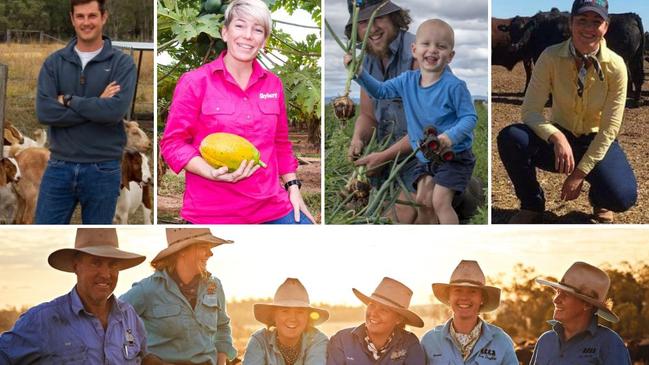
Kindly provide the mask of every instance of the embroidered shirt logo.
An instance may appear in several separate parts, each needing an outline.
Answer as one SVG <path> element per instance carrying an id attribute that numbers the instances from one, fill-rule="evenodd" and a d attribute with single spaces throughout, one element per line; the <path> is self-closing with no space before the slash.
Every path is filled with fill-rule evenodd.
<path id="1" fill-rule="evenodd" d="M 582 352 L 582 353 L 587 354 L 592 354 L 596 353 L 596 348 L 594 347 L 585 347 Z"/>
<path id="2" fill-rule="evenodd" d="M 268 99 L 277 99 L 278 97 L 278 93 L 276 92 L 274 93 L 260 93 L 259 95 L 259 99 L 263 99 L 261 100 Z"/>
<path id="3" fill-rule="evenodd" d="M 111 68 L 104 68 L 103 70 L 106 72 L 110 72 L 111 70 Z"/>
<path id="4" fill-rule="evenodd" d="M 400 350 L 396 350 L 391 353 L 390 358 L 392 360 L 399 360 L 397 359 L 405 358 L 407 354 L 407 350 L 406 349 L 402 349 Z"/>
<path id="5" fill-rule="evenodd" d="M 496 360 L 496 351 L 492 349 L 486 348 L 482 348 L 484 349 L 481 349 L 479 354 L 478 357 L 487 359 L 488 360 Z"/>

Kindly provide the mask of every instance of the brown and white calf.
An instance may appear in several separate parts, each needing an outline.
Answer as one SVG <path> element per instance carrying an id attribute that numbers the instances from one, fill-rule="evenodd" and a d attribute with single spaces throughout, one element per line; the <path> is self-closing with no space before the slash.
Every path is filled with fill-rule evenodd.
<path id="1" fill-rule="evenodd" d="M 23 150 L 15 157 L 21 170 L 22 177 L 16 186 L 16 191 L 18 195 L 18 208 L 16 216 L 15 223 L 20 224 L 31 224 L 33 223 L 41 181 L 50 157 L 50 150 L 40 147 L 31 147 Z"/>
<path id="2" fill-rule="evenodd" d="M 149 149 L 151 145 L 151 141 L 144 131 L 140 128 L 138 123 L 135 121 L 130 121 L 124 120 L 124 126 L 127 137 L 127 143 L 125 148 L 128 150 L 135 150 L 144 153 Z"/>
<path id="3" fill-rule="evenodd" d="M 122 170 L 121 190 L 117 203 L 115 215 L 113 219 L 113 224 L 128 224 L 128 217 L 136 212 L 141 205 L 143 212 L 144 224 L 151 224 L 152 202 L 152 176 L 150 171 L 149 160 L 146 155 L 138 151 L 126 150 L 124 153 L 121 166 Z"/>

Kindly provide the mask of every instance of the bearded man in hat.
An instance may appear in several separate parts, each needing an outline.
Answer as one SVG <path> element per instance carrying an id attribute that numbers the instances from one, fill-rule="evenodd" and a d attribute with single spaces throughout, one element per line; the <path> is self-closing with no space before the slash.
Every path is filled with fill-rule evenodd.
<path id="1" fill-rule="evenodd" d="M 442 364 L 463 364 L 486 363 L 500 365 L 518 365 L 519 361 L 516 356 L 511 338 L 500 328 L 486 322 L 479 317 L 479 312 L 487 312 L 495 310 L 500 305 L 500 289 L 485 284 L 485 277 L 477 261 L 462 260 L 453 272 L 449 283 L 433 283 L 433 293 L 437 299 L 451 308 L 453 315 L 445 324 L 437 326 L 424 335 L 422 342 L 429 365 Z"/>
<path id="2" fill-rule="evenodd" d="M 199 364 L 206 365 L 225 365 L 227 359 L 234 359 L 236 352 L 232 342 L 230 319 L 226 311 L 226 303 L 224 291 L 220 280 L 207 271 L 207 262 L 212 255 L 211 249 L 220 245 L 233 242 L 213 236 L 208 228 L 167 228 L 166 233 L 168 247 L 159 252 L 151 263 L 155 271 L 152 275 L 134 284 L 132 288 L 120 298 L 132 305 L 143 320 L 147 331 L 149 351 L 169 363 L 181 365 Z"/>
<path id="3" fill-rule="evenodd" d="M 603 270 L 583 262 L 575 262 L 566 272 L 560 282 L 536 279 L 539 284 L 549 286 L 555 289 L 553 320 L 549 322 L 553 329 L 543 333 L 537 342 L 530 365 L 552 364 L 557 365 L 569 365 L 586 363 L 590 364 L 613 365 L 631 365 L 630 355 L 623 341 L 617 333 L 606 327 L 598 324 L 598 317 L 615 324 L 619 319 L 611 310 L 607 302 L 607 296 L 610 285 L 610 278 Z"/>
<path id="4" fill-rule="evenodd" d="M 383 169 L 399 156 L 403 158 L 412 152 L 407 133 L 407 123 L 401 99 L 390 99 L 382 100 L 373 98 L 362 88 L 360 94 L 360 109 L 348 151 L 348 158 L 358 166 L 365 165 L 373 187 L 379 186 L 387 179 L 388 171 Z M 411 18 L 408 11 L 395 4 L 390 0 L 362 0 L 358 18 L 357 39 L 362 39 L 369 32 L 366 47 L 367 52 L 362 66 L 373 78 L 381 82 L 391 79 L 409 70 L 419 69 L 419 65 L 413 56 L 411 47 L 415 40 L 415 35 L 408 31 Z M 408 190 L 400 192 L 399 200 L 404 201 L 430 202 L 434 185 L 432 178 L 426 178 L 417 167 L 417 159 L 412 159 L 400 170 L 399 175 Z M 469 184 L 473 187 L 454 198 L 453 206 L 462 222 L 466 221 L 473 215 L 480 199 L 472 195 L 474 191 L 482 191 L 479 180 L 471 179 Z M 438 223 L 437 217 L 429 209 L 416 209 L 410 205 L 396 204 L 393 220 L 400 223 Z M 378 141 L 390 138 L 389 145 L 385 150 L 371 153 L 364 157 L 358 158 L 375 130 Z M 357 0 L 347 0 L 350 17 L 345 27 L 345 35 L 351 40 L 353 2 Z M 367 22 L 378 6 L 382 6 L 377 12 L 371 26 Z"/>
<path id="5" fill-rule="evenodd" d="M 48 262 L 55 269 L 76 274 L 77 282 L 74 288 L 68 293 L 51 301 L 32 308 L 22 315 L 11 330 L 0 335 L 0 363 L 5 364 L 129 364 L 157 364 L 157 358 L 147 353 L 146 334 L 142 321 L 130 305 L 119 300 L 112 294 L 117 284 L 119 271 L 133 267 L 144 261 L 145 257 L 137 254 L 119 250 L 117 235 L 115 228 L 78 228 L 74 248 L 60 249 L 49 255 Z"/>
<path id="6" fill-rule="evenodd" d="M 410 302 L 413 292 L 405 285 L 389 277 L 385 277 L 369 297 L 356 289 L 352 289 L 357 298 L 367 305 L 365 315 L 365 322 L 359 326 L 354 328 L 343 329 L 331 337 L 327 351 L 327 365 L 365 364 L 386 365 L 420 365 L 425 364 L 425 355 L 416 335 L 406 330 L 405 325 L 423 328 L 423 320 L 416 314 L 409 309 Z"/>

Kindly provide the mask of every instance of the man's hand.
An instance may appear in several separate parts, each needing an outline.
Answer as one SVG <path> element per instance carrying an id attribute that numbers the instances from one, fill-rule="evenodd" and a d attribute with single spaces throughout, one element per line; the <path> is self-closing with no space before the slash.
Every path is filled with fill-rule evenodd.
<path id="1" fill-rule="evenodd" d="M 367 176 L 373 176 L 378 175 L 381 171 L 386 165 L 386 161 L 383 152 L 375 152 L 368 155 L 358 159 L 354 162 L 355 166 L 365 165 L 367 169 Z"/>
<path id="2" fill-rule="evenodd" d="M 578 169 L 574 169 L 574 170 L 565 180 L 562 188 L 561 195 L 561 199 L 568 201 L 576 199 L 580 195 L 584 179 L 586 175 Z"/>
<path id="3" fill-rule="evenodd" d="M 100 98 L 108 98 L 112 97 L 117 94 L 120 90 L 120 86 L 115 82 L 117 81 L 112 81 L 114 82 L 109 83 L 100 96 Z"/>
<path id="4" fill-rule="evenodd" d="M 64 95 L 58 95 L 57 100 L 60 104 L 64 105 Z"/>
<path id="5" fill-rule="evenodd" d="M 345 54 L 343 60 L 345 67 L 348 68 L 352 60 L 352 56 L 349 54 Z M 358 75 L 361 73 L 362 69 L 362 65 L 359 65 L 356 75 Z"/>
<path id="6" fill-rule="evenodd" d="M 358 159 L 361 155 L 362 151 L 364 147 L 364 142 L 359 138 L 352 138 L 348 150 L 348 160 L 352 162 Z"/>
<path id="7" fill-rule="evenodd" d="M 553 144 L 554 148 L 555 160 L 555 169 L 560 173 L 567 174 L 571 174 L 575 167 L 575 162 L 573 154 L 572 149 L 565 136 L 562 132 L 559 131 L 550 136 L 549 141 Z M 564 186 L 565 189 L 565 183 Z"/>

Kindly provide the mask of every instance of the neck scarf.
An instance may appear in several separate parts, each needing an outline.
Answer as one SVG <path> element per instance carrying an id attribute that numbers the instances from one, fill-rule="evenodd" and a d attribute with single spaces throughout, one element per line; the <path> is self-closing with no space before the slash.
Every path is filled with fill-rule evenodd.
<path id="1" fill-rule="evenodd" d="M 464 360 L 466 361 L 471 353 L 481 334 L 482 321 L 479 318 L 476 326 L 467 334 L 458 333 L 454 328 L 452 322 L 450 328 L 450 333 L 453 340 L 454 340 L 455 344 L 462 354 Z"/>
<path id="2" fill-rule="evenodd" d="M 196 306 L 199 283 L 200 283 L 201 275 L 195 275 L 189 283 L 184 284 L 175 271 L 171 275 L 172 279 L 176 282 L 180 291 L 190 304 L 193 309 Z"/>
<path id="3" fill-rule="evenodd" d="M 379 360 L 388 350 L 388 348 L 392 340 L 394 335 L 394 330 L 390 335 L 386 342 L 381 348 L 377 348 L 371 341 L 369 335 L 366 335 L 364 339 L 366 343 L 367 347 L 367 348 L 371 353 L 374 360 Z"/>
<path id="4" fill-rule="evenodd" d="M 302 338 L 293 346 L 284 346 L 277 338 L 277 346 L 283 358 L 286 365 L 291 365 L 295 364 L 300 354 L 301 344 Z"/>
<path id="5" fill-rule="evenodd" d="M 594 52 L 587 54 L 581 54 L 574 46 L 572 39 L 569 44 L 569 48 L 571 55 L 575 58 L 580 61 L 581 66 L 578 72 L 577 85 L 578 96 L 582 98 L 583 94 L 584 88 L 587 71 L 588 66 L 592 64 L 600 80 L 600 81 L 604 81 L 604 75 L 599 62 L 596 56 L 599 52 L 601 48 L 599 48 Z"/>

